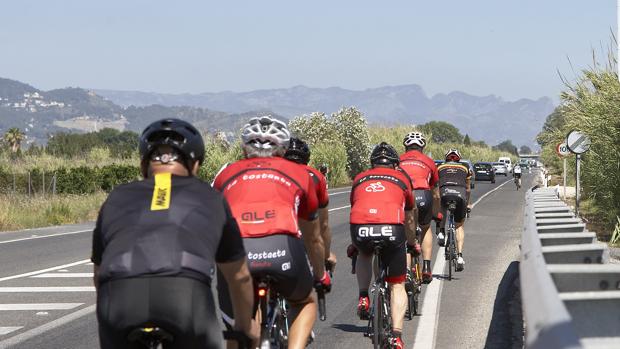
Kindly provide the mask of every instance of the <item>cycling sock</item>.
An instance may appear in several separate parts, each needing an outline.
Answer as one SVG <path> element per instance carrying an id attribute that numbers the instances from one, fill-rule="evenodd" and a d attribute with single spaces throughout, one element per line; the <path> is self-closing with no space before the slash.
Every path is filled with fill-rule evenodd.
<path id="1" fill-rule="evenodd" d="M 369 290 L 364 290 L 366 291 L 360 291 L 359 293 L 359 297 L 367 297 L 369 296 L 368 291 Z"/>
<path id="2" fill-rule="evenodd" d="M 431 261 L 429 260 L 424 260 L 423 263 L 423 268 L 429 270 L 431 269 Z"/>
<path id="3" fill-rule="evenodd" d="M 458 257 L 462 257 L 462 253 L 458 253 L 457 255 Z"/>

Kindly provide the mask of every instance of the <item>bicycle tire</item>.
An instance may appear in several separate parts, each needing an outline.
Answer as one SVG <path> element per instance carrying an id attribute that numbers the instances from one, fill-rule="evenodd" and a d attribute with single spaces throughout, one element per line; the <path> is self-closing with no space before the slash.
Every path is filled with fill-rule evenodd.
<path id="1" fill-rule="evenodd" d="M 384 324 L 383 309 L 384 309 L 383 305 L 384 299 L 380 287 L 375 289 L 375 293 L 373 296 L 373 300 L 374 308 L 372 320 L 373 334 L 373 348 L 378 349 L 383 349 L 383 330 Z"/>

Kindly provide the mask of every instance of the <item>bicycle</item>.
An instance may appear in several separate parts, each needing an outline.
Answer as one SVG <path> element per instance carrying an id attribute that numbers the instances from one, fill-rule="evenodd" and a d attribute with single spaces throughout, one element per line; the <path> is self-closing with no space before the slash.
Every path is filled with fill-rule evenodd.
<path id="1" fill-rule="evenodd" d="M 452 200 L 448 202 L 448 207 L 446 221 L 446 242 L 444 251 L 445 255 L 445 258 L 448 262 L 448 280 L 452 281 L 452 273 L 453 269 L 456 270 L 457 253 L 456 250 L 456 240 L 455 236 L 456 232 L 456 228 L 454 218 L 454 213 L 456 209 L 456 202 Z"/>
<path id="2" fill-rule="evenodd" d="M 260 340 L 259 345 L 261 349 L 280 348 L 287 348 L 288 344 L 289 327 L 288 318 L 288 305 L 285 299 L 276 292 L 272 290 L 272 279 L 268 276 L 258 279 L 258 292 L 259 308 L 261 316 L 260 335 Z"/>
<path id="3" fill-rule="evenodd" d="M 517 190 L 519 190 L 521 186 L 521 180 L 520 176 L 516 176 L 515 175 L 514 180 Z"/>
<path id="4" fill-rule="evenodd" d="M 174 337 L 167 331 L 159 327 L 150 325 L 144 325 L 146 326 L 141 326 L 131 331 L 127 338 L 130 343 L 141 343 L 145 348 L 152 349 L 161 349 L 165 343 L 169 344 L 174 342 Z M 251 349 L 251 341 L 245 333 L 237 331 L 223 331 L 223 338 L 227 340 L 234 340 L 238 342 L 238 349 Z"/>
<path id="5" fill-rule="evenodd" d="M 422 281 L 421 268 L 420 255 L 416 255 L 412 249 L 407 246 L 407 251 L 411 257 L 411 268 L 407 269 L 405 288 L 408 297 L 408 301 L 406 313 L 407 320 L 412 320 L 414 315 L 419 315 L 419 296 L 421 292 Z M 417 236 L 420 237 L 420 232 L 418 227 L 417 232 Z"/>
<path id="6" fill-rule="evenodd" d="M 392 326 L 391 321 L 390 291 L 388 282 L 386 281 L 387 267 L 382 262 L 380 257 L 385 241 L 375 241 L 374 254 L 379 268 L 379 272 L 371 288 L 372 301 L 368 323 L 367 330 L 364 336 L 371 338 L 374 348 L 379 349 L 389 347 L 389 343 L 392 335 L 391 330 Z"/>

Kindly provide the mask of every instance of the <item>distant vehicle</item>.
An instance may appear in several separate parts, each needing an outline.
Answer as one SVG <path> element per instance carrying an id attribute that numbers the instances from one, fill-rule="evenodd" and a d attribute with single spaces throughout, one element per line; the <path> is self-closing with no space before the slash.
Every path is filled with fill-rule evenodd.
<path id="1" fill-rule="evenodd" d="M 470 188 L 473 189 L 475 188 L 476 174 L 476 173 L 472 164 L 471 161 L 470 161 L 466 159 L 461 159 L 460 163 L 466 164 L 472 174 L 472 177 L 470 183 Z"/>
<path id="2" fill-rule="evenodd" d="M 438 166 L 445 162 L 444 160 L 434 160 L 434 161 L 436 165 L 437 166 Z"/>
<path id="3" fill-rule="evenodd" d="M 499 157 L 498 162 L 503 163 L 506 165 L 507 169 L 508 172 L 512 172 L 512 170 L 513 166 L 510 158 L 508 157 Z"/>
<path id="4" fill-rule="evenodd" d="M 508 172 L 508 170 L 505 164 L 501 162 L 496 162 L 491 165 L 495 168 L 495 174 L 498 175 L 502 175 L 507 176 Z"/>
<path id="5" fill-rule="evenodd" d="M 479 162 L 474 164 L 474 169 L 476 176 L 476 180 L 488 180 L 492 183 L 495 183 L 495 168 L 494 168 L 492 163 L 486 162 Z"/>

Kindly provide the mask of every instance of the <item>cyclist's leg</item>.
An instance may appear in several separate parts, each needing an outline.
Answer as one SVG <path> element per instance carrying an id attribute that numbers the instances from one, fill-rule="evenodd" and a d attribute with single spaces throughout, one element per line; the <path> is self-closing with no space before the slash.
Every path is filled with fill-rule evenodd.
<path id="1" fill-rule="evenodd" d="M 351 238 L 352 242 L 359 251 L 356 263 L 356 276 L 358 284 L 358 288 L 359 292 L 358 297 L 358 315 L 363 318 L 367 316 L 367 312 L 370 303 L 369 299 L 368 292 L 372 277 L 372 272 L 373 250 L 371 245 L 372 239 L 365 236 L 361 236 L 359 229 L 367 226 L 351 224 L 350 229 Z M 361 306 L 365 309 L 360 309 Z"/>
<path id="2" fill-rule="evenodd" d="M 416 190 L 415 192 L 417 209 L 418 209 L 418 224 L 421 229 L 420 241 L 422 245 L 423 260 L 430 260 L 432 256 L 432 235 L 427 233 L 430 231 L 430 224 L 432 220 L 432 210 L 433 198 L 431 190 Z"/>
<path id="3" fill-rule="evenodd" d="M 404 287 L 404 283 L 406 276 L 406 254 L 405 243 L 406 239 L 405 234 L 404 227 L 399 225 L 393 225 L 393 235 L 395 238 L 387 247 L 383 249 L 381 258 L 387 267 L 387 275 L 386 280 L 390 285 L 390 293 L 391 311 L 393 330 L 396 334 L 402 333 L 403 324 L 407 306 L 407 295 Z"/>
<path id="4" fill-rule="evenodd" d="M 466 194 L 464 188 L 455 188 L 459 193 L 455 198 L 457 204 L 455 212 L 455 217 L 457 248 L 457 253 L 462 253 L 464 242 L 464 222 L 465 220 L 467 207 L 466 206 Z"/>

